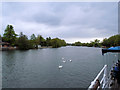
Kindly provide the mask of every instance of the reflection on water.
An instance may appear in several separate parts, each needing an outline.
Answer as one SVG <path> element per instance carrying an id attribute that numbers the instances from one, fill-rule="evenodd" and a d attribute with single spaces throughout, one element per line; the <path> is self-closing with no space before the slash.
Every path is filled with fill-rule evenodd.
<path id="1" fill-rule="evenodd" d="M 2 53 L 3 67 L 2 66 L 3 72 L 3 88 L 85 88 L 89 86 L 91 82 L 99 72 L 105 64 L 108 64 L 110 69 L 110 67 L 113 63 L 117 61 L 120 56 L 118 53 L 107 53 L 103 56 L 102 57 L 101 48 L 85 47 L 63 47 L 61 48 L 56 48 L 40 49 L 36 50 L 18 51 L 20 50 L 12 51 L 5 51 Z M 59 69 L 58 66 L 61 65 L 64 67 L 61 69 Z M 63 57 L 65 61 L 66 59 L 66 63 L 64 63 L 62 59 Z M 71 60 L 72 60 L 72 62 L 68 61 Z"/>

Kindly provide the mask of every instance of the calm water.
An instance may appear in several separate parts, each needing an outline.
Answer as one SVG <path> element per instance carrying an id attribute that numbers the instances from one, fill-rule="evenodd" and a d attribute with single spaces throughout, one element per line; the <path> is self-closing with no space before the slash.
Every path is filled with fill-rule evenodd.
<path id="1" fill-rule="evenodd" d="M 113 59 L 114 61 L 118 59 L 118 54 L 116 53 L 109 53 L 102 56 L 101 52 L 101 48 L 81 47 L 64 47 L 60 48 L 56 48 L 40 49 L 36 50 L 18 51 L 20 50 L 12 51 L 3 51 L 2 53 L 2 57 L 3 63 L 2 61 L 3 67 L 2 66 L 3 72 L 3 79 L 2 84 L 3 82 L 3 88 L 85 88 L 89 86 L 91 82 L 96 76 L 102 68 L 105 63 L 106 63 L 109 65 L 111 65 L 113 63 Z M 67 60 L 66 64 L 62 62 L 62 56 L 65 60 Z M 64 65 L 62 69 L 58 69 L 59 64 L 60 65 Z M 69 61 L 71 58 L 72 62 Z"/>

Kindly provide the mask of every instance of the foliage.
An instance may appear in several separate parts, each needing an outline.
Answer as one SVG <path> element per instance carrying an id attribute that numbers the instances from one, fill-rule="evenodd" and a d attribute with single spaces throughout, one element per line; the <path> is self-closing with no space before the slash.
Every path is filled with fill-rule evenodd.
<path id="1" fill-rule="evenodd" d="M 73 46 L 81 46 L 94 47 L 100 47 L 101 45 L 100 40 L 96 39 L 94 41 L 90 41 L 90 43 L 84 43 L 78 42 L 80 41 L 70 44 Z"/>
<path id="2" fill-rule="evenodd" d="M 58 38 L 55 38 L 50 41 L 53 48 L 57 48 L 62 46 L 66 46 L 66 42 L 65 41 Z"/>
<path id="3" fill-rule="evenodd" d="M 16 34 L 12 25 L 7 25 L 7 26 L 3 35 L 3 36 L 2 38 L 0 34 L 0 39 L 1 37 L 3 42 L 7 42 L 10 43 L 11 46 L 18 46 L 19 49 L 24 50 L 36 48 L 38 48 L 38 45 L 45 46 L 52 46 L 53 48 L 57 48 L 63 46 L 69 45 L 76 46 L 82 46 L 95 47 L 99 47 L 104 46 L 108 47 L 115 46 L 120 46 L 120 35 L 116 35 L 112 36 L 107 39 L 108 38 L 103 39 L 103 40 L 101 43 L 100 40 L 96 39 L 95 40 L 90 42 L 91 43 L 81 43 L 80 41 L 70 44 L 68 43 L 66 44 L 65 40 L 60 39 L 58 38 L 54 38 L 52 39 L 51 37 L 47 37 L 45 40 L 42 36 L 43 35 L 38 35 L 36 38 L 35 34 L 33 34 L 29 37 L 31 38 L 29 40 L 28 37 L 21 32 L 19 36 Z"/>
<path id="4" fill-rule="evenodd" d="M 30 48 L 29 42 L 30 43 L 26 35 L 22 35 L 24 34 L 21 32 L 18 39 L 18 43 L 17 41 L 19 49 L 24 50 L 26 50 Z"/>
<path id="5" fill-rule="evenodd" d="M 46 44 L 47 48 L 49 46 L 51 46 L 51 37 L 47 37 L 46 40 Z"/>
<path id="6" fill-rule="evenodd" d="M 79 42 L 75 42 L 75 46 L 81 46 L 82 45 L 81 42 L 77 41 Z"/>
<path id="7" fill-rule="evenodd" d="M 108 38 L 103 39 L 102 43 L 100 43 L 100 40 L 96 39 L 95 40 L 90 42 L 91 43 L 84 43 L 76 42 L 70 45 L 77 46 L 82 46 L 95 47 L 99 47 L 104 46 L 108 47 L 115 46 L 120 46 L 120 35 L 115 35 L 113 36 L 112 36 L 107 39 Z"/>
<path id="8" fill-rule="evenodd" d="M 36 40 L 36 38 L 35 34 L 32 34 L 31 36 L 31 40 Z"/>
<path id="9" fill-rule="evenodd" d="M 44 46 L 48 46 L 46 47 L 51 46 L 54 48 L 61 47 L 62 46 L 66 46 L 66 42 L 65 41 L 58 38 L 51 39 L 51 37 L 47 37 L 45 40 L 42 36 L 43 35 L 38 35 L 36 38 L 35 34 L 33 34 L 29 37 L 31 38 L 29 40 L 28 37 L 21 32 L 19 36 L 16 34 L 15 33 L 15 32 L 12 25 L 8 25 L 5 30 L 5 32 L 2 38 L 3 43 L 4 42 L 6 42 L 10 43 L 10 45 L 14 46 L 18 46 L 19 49 L 24 50 L 36 48 L 38 48 L 38 45 Z M 17 36 L 19 37 L 16 37 Z"/>
<path id="10" fill-rule="evenodd" d="M 12 25 L 7 25 L 6 30 L 5 28 L 5 32 L 3 36 L 3 40 L 6 42 L 10 43 L 10 45 L 14 46 L 17 34 L 15 32 Z"/>
<path id="11" fill-rule="evenodd" d="M 101 45 L 100 40 L 96 39 L 94 41 L 90 41 L 90 43 L 83 43 L 79 42 L 79 41 L 72 44 L 72 46 L 82 46 L 95 47 L 100 47 Z"/>
<path id="12" fill-rule="evenodd" d="M 2 36 L 0 34 L 0 43 L 2 40 Z"/>
<path id="13" fill-rule="evenodd" d="M 41 36 L 43 35 L 38 35 L 37 37 L 37 41 L 39 45 L 44 46 L 46 45 L 45 39 Z"/>
<path id="14" fill-rule="evenodd" d="M 38 42 L 36 37 L 34 33 L 33 35 L 32 33 L 30 41 L 31 48 L 38 48 Z"/>
<path id="15" fill-rule="evenodd" d="M 118 34 L 119 35 L 115 35 L 108 38 L 109 39 L 106 38 L 103 40 L 102 45 L 107 47 L 116 46 L 120 46 L 120 35 Z"/>

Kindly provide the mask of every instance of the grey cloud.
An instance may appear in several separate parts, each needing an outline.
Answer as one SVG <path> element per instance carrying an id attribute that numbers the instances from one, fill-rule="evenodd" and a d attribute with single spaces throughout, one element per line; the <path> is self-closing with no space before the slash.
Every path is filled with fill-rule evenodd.
<path id="1" fill-rule="evenodd" d="M 32 19 L 31 21 L 39 23 L 45 23 L 43 24 L 54 25 L 52 26 L 56 25 L 55 26 L 60 24 L 61 20 L 61 18 L 57 17 L 57 14 L 55 17 L 55 15 L 41 14 L 37 14 L 39 15 L 35 15 Z M 44 17 L 44 18 L 43 19 L 43 17 Z M 28 21 L 29 21 L 29 20 L 28 19 Z"/>
<path id="2" fill-rule="evenodd" d="M 27 33 L 29 30 L 29 35 L 34 32 L 37 34 L 42 34 L 45 36 L 50 36 L 57 37 L 55 36 L 66 38 L 84 38 L 103 37 L 107 37 L 117 33 L 117 14 L 117 3 L 96 3 L 92 2 L 84 3 L 81 2 L 77 3 L 67 3 L 63 2 L 65 3 L 4 3 L 3 6 L 3 22 L 4 28 L 6 24 L 12 24 L 17 28 L 15 28 L 17 31 L 18 32 L 22 31 Z M 20 29 L 20 24 L 23 27 L 21 28 Z M 24 25 L 22 24 L 23 22 L 24 24 Z"/>

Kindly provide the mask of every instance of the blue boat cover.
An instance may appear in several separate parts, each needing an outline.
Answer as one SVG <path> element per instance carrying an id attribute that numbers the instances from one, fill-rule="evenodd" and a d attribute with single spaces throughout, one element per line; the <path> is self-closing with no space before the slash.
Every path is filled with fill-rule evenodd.
<path id="1" fill-rule="evenodd" d="M 115 46 L 117 47 L 111 47 L 107 49 L 109 50 L 120 50 L 120 46 Z"/>

